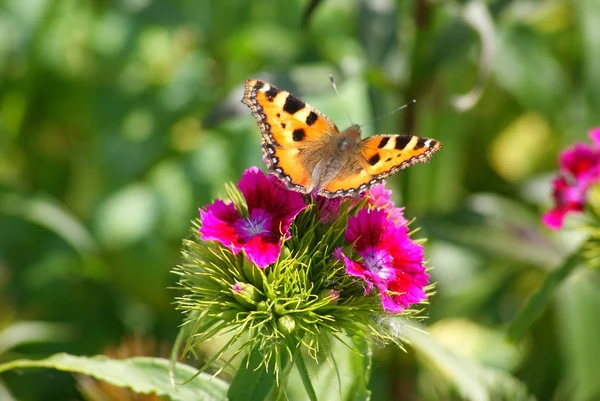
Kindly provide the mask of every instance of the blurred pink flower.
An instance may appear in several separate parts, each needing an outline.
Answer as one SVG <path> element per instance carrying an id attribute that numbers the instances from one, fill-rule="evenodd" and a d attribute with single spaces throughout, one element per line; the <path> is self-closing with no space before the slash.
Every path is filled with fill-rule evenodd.
<path id="1" fill-rule="evenodd" d="M 592 145 L 581 143 L 576 143 L 562 152 L 559 158 L 559 177 L 553 180 L 553 196 L 556 205 L 542 216 L 542 222 L 548 227 L 555 230 L 560 229 L 567 214 L 571 212 L 583 212 L 589 187 L 600 180 L 600 128 L 595 128 L 589 132 L 589 136 L 592 141 Z"/>

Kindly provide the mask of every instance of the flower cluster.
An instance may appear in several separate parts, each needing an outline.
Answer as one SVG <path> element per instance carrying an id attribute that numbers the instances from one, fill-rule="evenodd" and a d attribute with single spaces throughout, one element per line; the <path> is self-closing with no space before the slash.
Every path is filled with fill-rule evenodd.
<path id="1" fill-rule="evenodd" d="M 305 346 L 309 354 L 316 358 L 324 349 L 323 343 L 329 341 L 329 335 L 343 333 L 386 342 L 402 342 L 393 326 L 382 323 L 386 317 L 411 315 L 420 312 L 414 306 L 425 301 L 431 288 L 421 243 L 413 240 L 402 208 L 397 207 L 390 199 L 391 192 L 382 185 L 373 187 L 360 198 L 329 199 L 290 191 L 274 176 L 267 175 L 257 168 L 250 168 L 244 172 L 237 187 L 228 186 L 228 200 L 217 200 L 200 210 L 200 219 L 195 223 L 194 237 L 184 242 L 184 263 L 174 269 L 184 293 L 177 299 L 178 307 L 187 314 L 186 321 L 191 329 L 187 349 L 224 331 L 233 333 L 231 341 L 224 346 L 223 351 L 242 339 L 246 348 L 259 349 L 265 354 L 266 365 L 272 356 L 276 359 L 284 354 L 282 347 L 293 355 L 293 344 Z"/>
<path id="2" fill-rule="evenodd" d="M 556 205 L 542 216 L 542 221 L 547 227 L 556 230 L 561 228 L 567 214 L 571 212 L 583 212 L 586 204 L 589 188 L 600 180 L 600 128 L 589 131 L 589 136 L 592 141 L 592 145 L 577 143 L 563 151 L 559 158 L 560 169 L 558 177 L 553 180 L 553 196 Z"/>

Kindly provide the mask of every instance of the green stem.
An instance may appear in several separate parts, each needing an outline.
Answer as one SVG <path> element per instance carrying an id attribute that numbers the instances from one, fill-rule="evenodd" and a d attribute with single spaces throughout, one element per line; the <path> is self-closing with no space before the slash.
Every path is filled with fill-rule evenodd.
<path id="1" fill-rule="evenodd" d="M 510 340 L 517 341 L 523 338 L 527 331 L 540 316 L 546 308 L 556 289 L 572 272 L 575 268 L 582 263 L 581 255 L 587 243 L 587 241 L 561 263 L 561 265 L 550 273 L 548 275 L 537 293 L 533 295 L 510 325 L 507 333 Z"/>
<path id="2" fill-rule="evenodd" d="M 310 400 L 313 401 L 317 401 L 317 397 L 308 372 L 304 359 L 302 355 L 298 355 L 295 359 L 295 363 L 298 370 L 301 378 Z"/>

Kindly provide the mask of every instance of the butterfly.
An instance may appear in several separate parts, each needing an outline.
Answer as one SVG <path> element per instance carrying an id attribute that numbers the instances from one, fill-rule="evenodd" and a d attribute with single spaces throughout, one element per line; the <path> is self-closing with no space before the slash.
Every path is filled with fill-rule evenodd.
<path id="1" fill-rule="evenodd" d="M 262 80 L 253 79 L 245 81 L 245 91 L 242 102 L 248 106 L 256 119 L 262 134 L 262 149 L 269 173 L 275 174 L 290 189 L 305 194 L 315 193 L 328 198 L 341 196 L 354 197 L 381 182 L 387 177 L 414 164 L 428 162 L 433 154 L 441 148 L 441 143 L 434 139 L 408 135 L 374 135 L 361 140 L 361 128 L 357 125 L 353 125 L 341 132 L 330 119 L 294 95 Z"/>

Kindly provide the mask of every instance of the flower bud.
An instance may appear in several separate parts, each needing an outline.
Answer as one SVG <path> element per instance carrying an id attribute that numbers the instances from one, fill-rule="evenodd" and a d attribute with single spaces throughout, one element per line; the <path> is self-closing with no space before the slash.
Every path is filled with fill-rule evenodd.
<path id="1" fill-rule="evenodd" d="M 338 300 L 340 296 L 339 291 L 338 291 L 334 289 L 323 289 L 319 294 L 319 299 L 329 299 L 329 303 L 323 306 L 333 306 L 337 305 Z"/>
<path id="2" fill-rule="evenodd" d="M 232 287 L 232 291 L 235 299 L 243 305 L 247 307 L 255 307 L 262 297 L 259 291 L 255 287 L 250 284 L 245 283 L 241 282 L 236 282 Z"/>
<path id="3" fill-rule="evenodd" d="M 293 317 L 289 315 L 285 315 L 278 318 L 277 323 L 277 328 L 284 334 L 291 334 L 295 329 L 295 325 L 296 327 L 295 321 Z"/>
<path id="4" fill-rule="evenodd" d="M 274 311 L 276 315 L 281 316 L 282 316 L 286 315 L 287 311 L 282 305 L 278 304 L 277 303 L 274 307 Z"/>
<path id="5" fill-rule="evenodd" d="M 260 268 L 249 260 L 244 253 L 244 257 L 242 266 L 242 270 L 247 281 L 257 287 L 261 289 L 263 281 L 263 276 Z"/>

